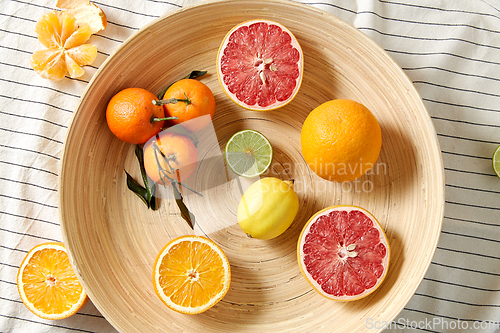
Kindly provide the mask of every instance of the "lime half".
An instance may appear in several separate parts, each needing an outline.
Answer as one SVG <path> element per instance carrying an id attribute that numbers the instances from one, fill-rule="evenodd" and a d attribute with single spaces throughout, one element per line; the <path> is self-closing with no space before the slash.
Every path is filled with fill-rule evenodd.
<path id="1" fill-rule="evenodd" d="M 498 146 L 495 151 L 492 158 L 492 166 L 494 171 L 499 178 L 500 178 L 500 146 Z"/>
<path id="2" fill-rule="evenodd" d="M 253 130 L 243 130 L 234 134 L 230 139 L 226 145 L 225 152 L 226 161 L 231 170 L 238 175 L 246 177 L 254 177 L 262 174 L 268 169 L 272 161 L 273 155 L 272 147 L 269 141 L 265 136 L 258 132 Z"/>

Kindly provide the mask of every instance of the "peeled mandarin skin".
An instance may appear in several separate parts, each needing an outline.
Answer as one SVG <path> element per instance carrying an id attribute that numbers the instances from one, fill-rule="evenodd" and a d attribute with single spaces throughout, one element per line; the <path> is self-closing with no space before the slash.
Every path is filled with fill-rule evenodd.
<path id="1" fill-rule="evenodd" d="M 293 189 L 292 182 L 282 180 L 272 177 L 267 177 L 259 180 L 254 183 L 246 190 L 241 199 L 238 208 L 237 214 L 238 222 L 243 231 L 250 237 L 265 240 L 274 238 L 280 235 L 288 229 L 294 220 L 299 208 L 299 201 L 297 196 Z"/>
<path id="2" fill-rule="evenodd" d="M 323 179 L 339 182 L 352 181 L 362 176 L 370 170 L 377 161 L 381 149 L 382 141 L 380 125 L 372 113 L 363 105 L 355 101 L 343 99 L 338 99 L 323 103 L 311 111 L 303 124 L 301 132 L 301 148 L 303 156 L 310 169 Z"/>

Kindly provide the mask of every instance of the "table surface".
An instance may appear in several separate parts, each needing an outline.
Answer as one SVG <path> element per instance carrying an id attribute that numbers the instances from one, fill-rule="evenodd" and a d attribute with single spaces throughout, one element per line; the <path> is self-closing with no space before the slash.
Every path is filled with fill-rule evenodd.
<path id="1" fill-rule="evenodd" d="M 477 332 L 500 333 L 500 181 L 492 170 L 491 157 L 500 142 L 500 1 L 496 0 L 302 0 L 301 2 L 331 13 L 352 24 L 384 48 L 406 73 L 422 97 L 435 127 L 441 148 L 446 180 L 446 196 L 443 226 L 437 250 L 425 277 L 414 296 L 392 323 L 366 322 L 366 331 L 387 326 L 386 332 Z M 17 292 L 16 281 L 17 270 L 26 253 L 34 246 L 43 242 L 62 240 L 58 211 L 57 189 L 58 171 L 65 134 L 80 97 L 89 81 L 100 66 L 124 40 L 153 19 L 199 1 L 163 0 L 103 0 L 95 2 L 107 15 L 108 27 L 90 38 L 90 42 L 98 47 L 97 59 L 86 71 L 84 77 L 54 82 L 41 78 L 30 68 L 30 54 L 42 47 L 35 36 L 34 27 L 39 17 L 55 8 L 56 0 L 0 0 L 0 327 L 0 332 L 117 332 L 90 302 L 76 315 L 60 321 L 43 320 L 32 314 L 23 305 Z"/>

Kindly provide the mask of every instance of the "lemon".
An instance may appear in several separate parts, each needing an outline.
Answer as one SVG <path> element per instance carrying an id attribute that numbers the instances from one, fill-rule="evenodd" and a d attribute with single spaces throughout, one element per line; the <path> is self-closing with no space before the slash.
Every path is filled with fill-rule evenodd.
<path id="1" fill-rule="evenodd" d="M 299 205 L 299 201 L 297 196 L 293 189 L 293 182 L 289 181 L 285 181 L 272 177 L 267 177 L 259 180 L 252 184 L 244 193 L 239 203 L 237 215 L 239 225 L 248 236 L 259 239 L 271 239 L 278 236 L 287 230 L 292 223 L 298 211 Z"/>

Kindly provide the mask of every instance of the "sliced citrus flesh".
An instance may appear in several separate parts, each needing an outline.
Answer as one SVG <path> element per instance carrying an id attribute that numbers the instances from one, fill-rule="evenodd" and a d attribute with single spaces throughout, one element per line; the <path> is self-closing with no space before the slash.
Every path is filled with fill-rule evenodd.
<path id="1" fill-rule="evenodd" d="M 299 238 L 297 251 L 299 266 L 305 278 L 317 292 L 330 299 L 341 301 L 352 301 L 369 295 L 379 287 L 387 274 L 390 254 L 389 246 L 384 231 L 374 216 L 362 208 L 353 206 L 333 206 L 320 211 L 309 220 L 303 229 Z"/>
<path id="2" fill-rule="evenodd" d="M 90 65 L 95 59 L 97 55 L 97 50 L 96 46 L 84 43 L 89 39 L 92 34 L 91 27 L 87 24 L 77 25 L 75 17 L 69 13 L 52 11 L 43 15 L 37 23 L 35 29 L 38 39 L 46 49 L 40 50 L 33 53 L 30 60 L 31 67 L 42 77 L 52 80 L 62 80 L 66 74 L 73 78 L 81 77 L 85 72 L 82 66 Z"/>
<path id="3" fill-rule="evenodd" d="M 498 146 L 495 151 L 492 158 L 492 166 L 494 171 L 496 175 L 500 178 L 500 146 Z"/>
<path id="4" fill-rule="evenodd" d="M 219 49 L 217 59 L 217 73 L 221 86 L 230 99 L 240 106 L 251 110 L 264 111 L 276 109 L 290 103 L 296 95 L 300 87 L 303 75 L 303 55 L 302 50 L 296 38 L 285 26 L 273 21 L 260 19 L 244 22 L 234 27 L 225 37 Z"/>
<path id="5" fill-rule="evenodd" d="M 170 241 L 158 254 L 153 271 L 153 278 L 154 288 L 160 300 L 173 310 L 185 314 L 196 314 L 206 311 L 220 301 L 225 295 L 229 289 L 231 276 L 229 261 L 219 246 L 208 238 L 197 236 L 181 236 Z"/>
<path id="6" fill-rule="evenodd" d="M 87 294 L 79 282 L 75 273 L 70 263 L 66 250 L 63 243 L 45 243 L 37 246 L 30 250 L 23 261 L 18 270 L 17 283 L 18 290 L 22 301 L 29 310 L 36 315 L 42 318 L 52 320 L 64 319 L 76 313 L 85 305 L 88 300 Z"/>
<path id="7" fill-rule="evenodd" d="M 225 155 L 226 161 L 231 170 L 238 175 L 246 177 L 254 177 L 262 174 L 268 169 L 271 164 L 273 156 L 273 149 L 268 139 L 262 134 L 254 130 L 243 130 L 234 134 L 227 143 L 225 149 Z"/>

